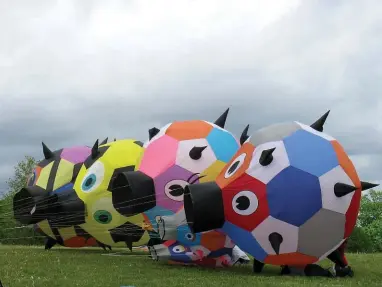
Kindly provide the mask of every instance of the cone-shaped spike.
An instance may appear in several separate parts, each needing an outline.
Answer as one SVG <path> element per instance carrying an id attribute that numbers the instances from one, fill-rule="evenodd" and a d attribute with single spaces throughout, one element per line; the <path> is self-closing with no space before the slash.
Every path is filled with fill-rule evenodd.
<path id="1" fill-rule="evenodd" d="M 375 184 L 367 182 L 361 181 L 361 189 L 362 191 L 370 189 L 374 187 L 379 186 L 379 184 Z"/>
<path id="2" fill-rule="evenodd" d="M 249 126 L 248 124 L 243 131 L 240 137 L 240 144 L 243 145 L 243 143 L 249 138 L 248 134 Z"/>
<path id="3" fill-rule="evenodd" d="M 222 128 L 226 127 L 225 126 L 226 120 L 228 115 L 229 109 L 229 108 L 213 123 L 216 125 Z"/>
<path id="4" fill-rule="evenodd" d="M 259 162 L 262 166 L 266 166 L 270 164 L 272 162 L 273 158 L 272 152 L 273 153 L 275 149 L 276 148 L 270 148 L 272 149 L 263 150 L 259 160 Z"/>
<path id="5" fill-rule="evenodd" d="M 196 160 L 200 159 L 202 155 L 202 153 L 207 146 L 197 147 L 196 146 L 194 147 L 190 150 L 189 155 L 191 159 Z"/>
<path id="6" fill-rule="evenodd" d="M 54 155 L 52 151 L 43 143 L 45 142 L 42 142 L 43 150 L 43 152 L 45 159 L 50 159 L 54 157 Z"/>
<path id="7" fill-rule="evenodd" d="M 160 130 L 158 128 L 154 127 L 150 129 L 149 130 L 149 140 L 151 140 L 154 136 L 158 134 Z"/>
<path id="8" fill-rule="evenodd" d="M 104 139 L 99 145 L 102 145 L 107 143 L 108 141 L 108 137 Z"/>
<path id="9" fill-rule="evenodd" d="M 132 237 L 130 236 L 127 237 L 125 242 L 130 251 L 132 251 L 133 243 Z"/>
<path id="10" fill-rule="evenodd" d="M 98 146 L 99 148 L 98 138 L 92 148 L 91 153 L 92 158 L 95 159 L 97 157 L 98 153 Z"/>
<path id="11" fill-rule="evenodd" d="M 334 186 L 334 192 L 337 197 L 342 197 L 350 193 L 354 192 L 357 188 L 351 185 L 346 184 L 342 183 L 336 183 Z"/>
<path id="12" fill-rule="evenodd" d="M 277 255 L 279 254 L 281 243 L 283 242 L 283 238 L 279 233 L 275 232 L 274 232 L 270 234 L 268 238 L 271 245 Z"/>
<path id="13" fill-rule="evenodd" d="M 316 131 L 323 132 L 323 127 L 328 116 L 330 112 L 330 110 L 329 109 L 326 113 L 310 126 L 312 128 L 316 130 Z"/>

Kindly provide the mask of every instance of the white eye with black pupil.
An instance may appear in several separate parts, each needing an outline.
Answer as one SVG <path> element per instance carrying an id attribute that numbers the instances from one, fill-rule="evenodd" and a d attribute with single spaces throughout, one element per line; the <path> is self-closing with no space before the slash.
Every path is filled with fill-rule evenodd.
<path id="1" fill-rule="evenodd" d="M 242 191 L 237 194 L 234 197 L 232 201 L 232 207 L 235 212 L 240 215 L 247 216 L 252 214 L 257 210 L 258 206 L 258 200 L 257 195 L 250 191 Z"/>
<path id="2" fill-rule="evenodd" d="M 233 160 L 231 164 L 226 171 L 224 176 L 226 179 L 229 178 L 235 174 L 243 164 L 246 157 L 246 153 L 244 153 L 240 155 L 234 160 Z"/>
<path id="3" fill-rule="evenodd" d="M 184 193 L 184 189 L 187 184 L 188 186 L 188 182 L 184 180 L 173 180 L 169 182 L 168 182 L 165 187 L 164 189 L 166 196 L 172 200 L 177 201 L 183 201 Z"/>
<path id="4" fill-rule="evenodd" d="M 173 247 L 172 251 L 175 253 L 181 253 L 185 251 L 185 249 L 182 245 L 178 245 L 174 247 Z"/>

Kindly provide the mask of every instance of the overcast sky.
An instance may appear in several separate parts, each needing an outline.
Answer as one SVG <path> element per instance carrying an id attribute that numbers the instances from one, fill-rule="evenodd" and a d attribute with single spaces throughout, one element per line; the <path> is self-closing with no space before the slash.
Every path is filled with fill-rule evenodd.
<path id="1" fill-rule="evenodd" d="M 276 122 L 295 120 L 310 124 L 330 108 L 331 112 L 326 125 L 326 132 L 338 139 L 352 158 L 363 180 L 382 181 L 382 5 L 380 1 L 338 0 L 287 0 L 257 1 L 253 0 L 153 1 L 96 1 L 60 0 L 8 1 L 0 0 L 0 193 L 7 189 L 6 181 L 13 173 L 13 166 L 26 155 L 42 158 L 41 140 L 53 149 L 74 145 L 92 145 L 97 138 L 136 138 L 145 141 L 149 127 L 162 126 L 171 121 L 189 119 L 215 120 L 227 107 L 231 108 L 227 126 L 237 136 L 249 122 L 251 131 Z"/>

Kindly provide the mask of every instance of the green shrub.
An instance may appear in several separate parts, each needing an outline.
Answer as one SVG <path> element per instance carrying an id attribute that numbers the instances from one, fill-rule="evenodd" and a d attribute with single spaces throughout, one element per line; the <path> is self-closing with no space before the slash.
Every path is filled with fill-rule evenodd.
<path id="1" fill-rule="evenodd" d="M 374 248 L 373 247 L 373 243 L 369 236 L 365 231 L 364 228 L 359 227 L 355 227 L 349 239 L 348 240 L 347 247 L 347 251 L 356 253 L 357 252 L 362 252 L 364 253 L 373 252 Z"/>

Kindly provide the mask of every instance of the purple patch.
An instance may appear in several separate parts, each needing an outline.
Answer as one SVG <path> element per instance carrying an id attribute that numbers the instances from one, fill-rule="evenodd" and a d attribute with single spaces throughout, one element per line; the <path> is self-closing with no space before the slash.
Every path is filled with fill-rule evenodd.
<path id="1" fill-rule="evenodd" d="M 189 179 L 193 174 L 193 173 L 178 166 L 174 165 L 158 176 L 154 180 L 156 196 L 157 206 L 159 206 L 175 212 L 180 209 L 183 205 L 183 194 L 182 189 L 176 189 L 176 185 L 177 186 L 185 187 L 184 186 L 188 185 L 187 179 L 191 182 L 197 178 L 197 175 L 193 176 L 190 181 Z M 198 184 L 198 181 L 194 182 Z"/>
<path id="2" fill-rule="evenodd" d="M 74 164 L 77 164 L 85 161 L 87 157 L 91 154 L 91 148 L 86 146 L 75 146 L 77 147 L 65 148 L 64 148 L 61 154 L 61 158 L 66 160 Z"/>

